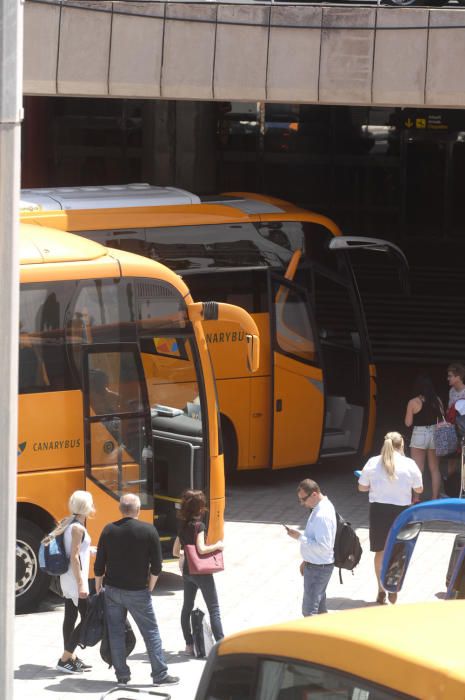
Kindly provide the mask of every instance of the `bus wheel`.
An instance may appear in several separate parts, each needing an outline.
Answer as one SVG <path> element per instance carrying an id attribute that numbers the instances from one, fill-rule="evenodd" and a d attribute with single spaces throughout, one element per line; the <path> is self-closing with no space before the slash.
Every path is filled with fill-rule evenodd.
<path id="1" fill-rule="evenodd" d="M 221 419 L 223 442 L 225 474 L 227 476 L 231 476 L 236 473 L 237 468 L 238 452 L 237 440 L 234 428 L 230 421 L 222 415 Z"/>
<path id="2" fill-rule="evenodd" d="M 41 540 L 44 534 L 40 528 L 33 523 L 19 518 L 17 526 L 16 553 L 16 612 L 24 612 L 31 609 L 45 596 L 49 586 L 49 577 L 40 570 L 38 562 L 38 552 Z"/>

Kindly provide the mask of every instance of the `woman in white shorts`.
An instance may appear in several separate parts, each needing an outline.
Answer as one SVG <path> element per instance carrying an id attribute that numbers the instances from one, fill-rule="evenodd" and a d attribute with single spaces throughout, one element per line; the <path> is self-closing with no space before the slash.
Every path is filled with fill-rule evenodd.
<path id="1" fill-rule="evenodd" d="M 443 420 L 443 409 L 441 400 L 437 395 L 432 382 L 428 376 L 422 375 L 417 378 L 414 387 L 414 397 L 408 402 L 404 422 L 407 427 L 413 426 L 409 452 L 423 474 L 426 459 L 431 474 L 432 492 L 432 499 L 439 498 L 441 479 L 439 468 L 439 463 L 434 444 L 434 430 L 437 422 Z"/>

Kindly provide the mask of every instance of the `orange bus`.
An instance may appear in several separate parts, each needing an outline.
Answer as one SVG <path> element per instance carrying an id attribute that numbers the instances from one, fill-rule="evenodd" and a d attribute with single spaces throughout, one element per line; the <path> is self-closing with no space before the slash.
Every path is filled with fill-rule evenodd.
<path id="1" fill-rule="evenodd" d="M 392 252 L 402 266 L 407 265 L 402 252 L 390 242 L 374 239 L 342 236 L 334 221 L 280 200 L 254 194 L 236 193 L 201 198 L 182 190 L 139 184 L 126 186 L 22 190 L 23 220 L 68 230 L 113 247 L 133 251 L 164 263 L 184 278 L 198 300 L 212 298 L 239 305 L 251 314 L 260 330 L 261 344 L 260 370 L 253 377 L 245 373 L 241 350 L 244 340 L 241 331 L 213 320 L 204 326 L 217 380 L 227 471 L 270 468 L 277 469 L 315 463 L 321 458 L 370 452 L 376 419 L 376 377 L 362 308 L 348 252 L 359 249 Z"/>
<path id="2" fill-rule="evenodd" d="M 249 340 L 241 359 L 255 371 L 258 360 L 257 328 L 248 314 L 238 307 L 213 303 L 194 303 L 186 284 L 176 274 L 155 261 L 123 251 L 112 250 L 78 236 L 41 226 L 21 225 L 21 269 L 19 356 L 19 397 L 16 596 L 18 610 L 25 610 L 38 601 L 48 588 L 49 580 L 38 568 L 37 552 L 42 537 L 66 514 L 68 497 L 75 489 L 91 490 L 98 514 L 88 524 L 94 543 L 103 524 L 118 518 L 118 500 L 123 492 L 137 492 L 142 501 L 144 519 L 155 523 L 163 541 L 170 547 L 176 534 L 176 506 L 183 488 L 202 488 L 207 494 L 209 510 L 208 537 L 215 541 L 223 536 L 224 492 L 224 468 L 214 378 L 202 324 L 210 316 L 239 327 Z"/>

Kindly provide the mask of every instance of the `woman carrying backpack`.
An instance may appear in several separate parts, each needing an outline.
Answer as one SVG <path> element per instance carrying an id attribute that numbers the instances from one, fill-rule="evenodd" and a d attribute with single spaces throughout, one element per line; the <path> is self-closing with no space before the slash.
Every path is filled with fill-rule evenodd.
<path id="1" fill-rule="evenodd" d="M 72 674 L 90 670 L 91 666 L 86 664 L 76 656 L 75 652 L 79 639 L 80 627 L 87 610 L 87 600 L 89 593 L 88 579 L 91 549 L 90 545 L 91 540 L 85 526 L 86 519 L 96 513 L 90 492 L 78 490 L 71 495 L 68 504 L 70 516 L 61 521 L 51 534 L 53 537 L 64 532 L 64 542 L 66 553 L 70 561 L 68 571 L 60 576 L 60 583 L 65 601 L 63 627 L 64 651 L 56 666 L 59 671 Z M 80 616 L 80 623 L 76 626 L 78 612 Z"/>
<path id="2" fill-rule="evenodd" d="M 181 625 L 186 645 L 185 651 L 186 655 L 194 655 L 193 637 L 190 622 L 190 616 L 194 606 L 197 590 L 200 588 L 209 613 L 212 632 L 216 642 L 224 637 L 216 588 L 213 574 L 202 574 L 190 575 L 187 560 L 184 556 L 182 570 L 184 593 L 184 598 L 181 616 Z M 183 493 L 179 515 L 182 524 L 173 547 L 173 553 L 174 557 L 180 557 L 182 546 L 195 544 L 199 555 L 223 550 L 223 542 L 219 541 L 211 545 L 205 544 L 205 525 L 201 519 L 206 510 L 206 501 L 205 494 L 199 490 L 187 490 Z"/>
<path id="3" fill-rule="evenodd" d="M 398 432 L 389 432 L 385 436 L 381 454 L 368 460 L 359 477 L 358 488 L 360 492 L 369 492 L 369 500 L 370 504 L 369 521 L 370 550 L 375 553 L 374 560 L 374 566 L 378 584 L 378 595 L 376 600 L 377 604 L 386 604 L 386 593 L 381 585 L 380 577 L 386 539 L 392 524 L 401 511 L 410 505 L 412 501 L 412 490 L 417 494 L 422 493 L 423 489 L 421 472 L 414 460 L 404 456 L 404 443 L 403 438 Z M 388 598 L 391 603 L 395 603 L 397 599 L 397 593 L 389 593 Z"/>

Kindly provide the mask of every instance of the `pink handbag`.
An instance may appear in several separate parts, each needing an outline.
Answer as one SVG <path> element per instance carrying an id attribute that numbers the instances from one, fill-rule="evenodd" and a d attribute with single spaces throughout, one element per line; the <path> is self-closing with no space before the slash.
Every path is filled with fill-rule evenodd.
<path id="1" fill-rule="evenodd" d="M 224 570 L 223 552 L 218 550 L 207 554 L 199 554 L 196 544 L 188 544 L 183 546 L 187 560 L 189 575 L 209 574 L 213 574 Z M 195 530 L 195 539 L 197 539 L 198 530 L 196 525 Z"/>

